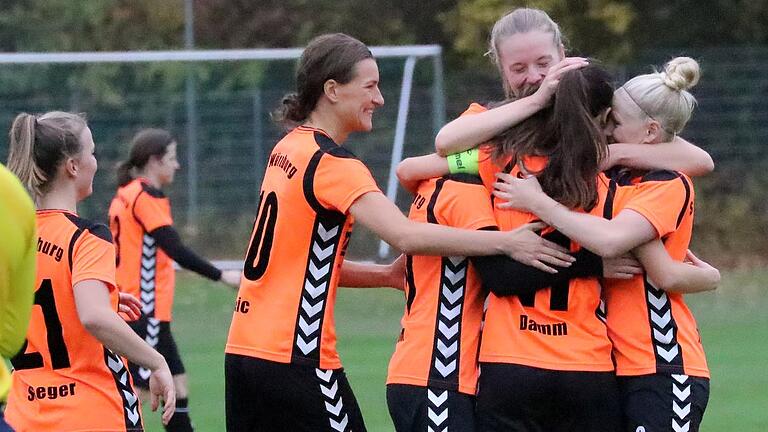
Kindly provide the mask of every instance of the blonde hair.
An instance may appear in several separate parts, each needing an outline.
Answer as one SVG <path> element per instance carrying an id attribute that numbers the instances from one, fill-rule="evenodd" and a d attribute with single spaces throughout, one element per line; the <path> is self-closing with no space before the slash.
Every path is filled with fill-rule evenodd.
<path id="1" fill-rule="evenodd" d="M 486 53 L 497 66 L 501 75 L 506 97 L 514 96 L 512 90 L 504 77 L 504 72 L 501 64 L 499 52 L 499 46 L 503 40 L 515 34 L 522 33 L 527 33 L 533 31 L 539 31 L 552 33 L 552 41 L 554 46 L 558 49 L 563 45 L 563 37 L 560 29 L 557 23 L 552 20 L 547 13 L 541 10 L 532 8 L 519 8 L 513 10 L 505 15 L 496 22 L 492 29 L 489 44 L 489 51 Z"/>
<path id="2" fill-rule="evenodd" d="M 9 134 L 10 147 L 7 166 L 19 179 L 33 197 L 37 199 L 44 195 L 55 176 L 59 166 L 66 157 L 73 157 L 81 151 L 80 135 L 87 126 L 84 116 L 66 112 L 54 111 L 39 115 L 24 113 L 17 115 L 12 124 Z"/>
<path id="3" fill-rule="evenodd" d="M 669 61 L 664 67 L 663 71 L 638 76 L 631 79 L 621 87 L 635 104 L 649 117 L 659 122 L 666 135 L 664 139 L 669 140 L 684 129 L 691 116 L 697 100 L 688 90 L 698 83 L 700 76 L 700 68 L 697 61 L 688 57 L 678 57 Z"/>

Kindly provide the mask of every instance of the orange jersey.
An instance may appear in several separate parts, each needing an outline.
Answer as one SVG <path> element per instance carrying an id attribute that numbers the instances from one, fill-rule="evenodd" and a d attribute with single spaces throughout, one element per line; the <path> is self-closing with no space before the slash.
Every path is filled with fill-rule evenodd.
<path id="1" fill-rule="evenodd" d="M 162 321 L 171 321 L 175 281 L 175 274 L 172 261 L 164 251 L 158 247 L 155 240 L 150 234 L 155 229 L 173 224 L 169 200 L 161 191 L 151 186 L 146 179 L 138 178 L 128 184 L 119 188 L 111 203 L 109 210 L 110 227 L 117 251 L 117 284 L 120 290 L 133 295 L 141 300 L 143 313 L 147 316 Z"/>
<path id="2" fill-rule="evenodd" d="M 402 330 L 389 366 L 387 384 L 404 384 L 446 389 L 472 395 L 476 393 L 478 373 L 477 361 L 484 302 L 487 294 L 482 290 L 480 279 L 466 257 L 407 256 L 406 285 L 406 308 L 401 322 Z M 423 181 L 410 208 L 409 219 L 473 230 L 496 226 L 489 195 L 477 178 L 465 175 Z"/>
<path id="3" fill-rule="evenodd" d="M 577 278 L 558 286 L 554 286 L 526 296 L 513 296 L 501 298 L 490 294 L 480 354 L 480 362 L 509 363 L 554 370 L 569 371 L 612 371 L 611 345 L 602 316 L 601 286 L 597 278 Z M 495 210 L 496 218 L 501 231 L 511 230 L 530 222 L 538 220 L 535 215 L 515 210 Z M 597 178 L 599 201 L 590 214 L 601 215 L 608 187 L 608 179 L 602 174 Z M 579 245 L 556 232 L 554 240 L 578 252 Z M 534 164 L 544 164 L 544 158 L 532 158 L 528 161 L 529 169 Z M 516 176 L 520 169 L 515 166 L 510 173 Z"/>
<path id="4" fill-rule="evenodd" d="M 322 131 L 301 125 L 288 133 L 275 147 L 269 157 L 260 195 L 260 204 L 244 265 L 244 271 L 225 352 L 279 362 L 310 365 L 324 369 L 338 369 L 341 364 L 336 348 L 334 305 L 339 274 L 354 220 L 348 213 L 350 206 L 363 194 L 380 191 L 366 166 L 349 151 L 335 143 Z"/>
<path id="5" fill-rule="evenodd" d="M 83 280 L 99 280 L 109 285 L 112 307 L 117 311 L 118 295 L 115 286 L 115 252 L 107 226 L 92 223 L 69 212 L 55 210 L 37 211 L 37 227 L 38 231 L 36 289 L 31 321 L 23 349 L 12 361 L 14 368 L 12 386 L 5 415 L 8 422 L 18 431 L 142 431 L 139 402 L 134 391 L 125 361 L 106 348 L 83 327 L 77 314 L 73 286 Z"/>
<path id="6" fill-rule="evenodd" d="M 702 377 L 710 376 L 695 319 L 679 293 L 667 293 L 652 286 L 645 275 L 639 275 L 630 280 L 607 280 L 605 294 L 608 331 L 614 346 L 614 353 L 618 375 L 643 375 L 657 373 L 683 374 Z M 694 215 L 694 191 L 690 179 L 683 174 L 667 171 L 654 171 L 633 182 L 618 178 L 618 189 L 614 181 L 611 189 L 616 189 L 615 199 L 607 199 L 604 216 L 609 219 L 627 208 L 643 215 L 653 225 L 671 257 L 676 260 L 683 261 L 691 238 Z"/>

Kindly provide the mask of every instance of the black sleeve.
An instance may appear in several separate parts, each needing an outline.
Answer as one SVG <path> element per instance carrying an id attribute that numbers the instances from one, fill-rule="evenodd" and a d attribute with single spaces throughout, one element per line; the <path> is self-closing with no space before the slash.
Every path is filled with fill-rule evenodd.
<path id="1" fill-rule="evenodd" d="M 498 296 L 521 295 L 534 292 L 541 289 L 549 287 L 557 283 L 580 277 L 601 276 L 603 271 L 602 258 L 583 248 L 573 256 L 577 259 L 570 267 L 555 267 L 558 271 L 555 275 L 518 262 L 504 255 L 498 255 L 470 258 L 481 279 L 483 287 Z"/>
<path id="2" fill-rule="evenodd" d="M 185 246 L 184 246 L 178 233 L 172 226 L 162 226 L 149 233 L 157 242 L 163 251 L 183 268 L 197 273 L 209 279 L 216 281 L 220 280 L 222 271 L 217 268 Z"/>

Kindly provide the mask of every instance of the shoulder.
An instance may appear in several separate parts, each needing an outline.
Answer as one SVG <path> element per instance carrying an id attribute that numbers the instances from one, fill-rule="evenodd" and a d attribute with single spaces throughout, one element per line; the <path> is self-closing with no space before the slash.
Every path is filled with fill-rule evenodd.
<path id="1" fill-rule="evenodd" d="M 81 231 L 86 232 L 107 242 L 112 243 L 112 236 L 110 230 L 105 224 L 99 223 L 71 214 L 65 214 L 66 218 Z"/>
<path id="2" fill-rule="evenodd" d="M 655 182 L 665 182 L 672 181 L 680 179 L 681 180 L 684 178 L 682 174 L 676 171 L 666 170 L 655 170 L 647 173 L 641 177 L 639 181 L 640 183 Z"/>
<path id="3" fill-rule="evenodd" d="M 356 155 L 346 148 L 335 143 L 332 139 L 320 132 L 314 132 L 314 138 L 321 152 L 326 155 L 336 158 L 345 159 L 350 159 L 359 160 Z"/>
<path id="4" fill-rule="evenodd" d="M 145 182 L 141 182 L 141 188 L 142 192 L 144 192 L 148 195 L 154 198 L 166 198 L 165 194 L 159 189 L 154 187 L 151 185 Z"/>
<path id="5" fill-rule="evenodd" d="M 473 185 L 481 185 L 482 187 L 483 183 L 480 177 L 476 175 L 464 173 L 456 173 L 452 174 L 442 177 L 449 181 L 458 183 L 462 184 Z"/>

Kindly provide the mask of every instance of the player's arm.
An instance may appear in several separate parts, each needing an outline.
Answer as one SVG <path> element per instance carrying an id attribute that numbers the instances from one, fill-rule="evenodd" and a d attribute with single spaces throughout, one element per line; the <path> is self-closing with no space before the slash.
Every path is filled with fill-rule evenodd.
<path id="1" fill-rule="evenodd" d="M 240 272 L 234 271 L 224 272 L 206 260 L 200 257 L 193 251 L 184 245 L 177 231 L 171 225 L 167 225 L 155 229 L 149 233 L 157 242 L 160 248 L 172 259 L 182 267 L 214 281 L 220 281 L 235 287 L 239 286 Z"/>
<path id="2" fill-rule="evenodd" d="M 701 176 L 711 173 L 714 169 L 714 161 L 707 152 L 682 138 L 676 136 L 671 142 L 655 144 L 633 144 L 621 143 L 609 145 L 609 156 L 601 167 L 605 170 L 615 166 L 626 166 L 645 170 L 658 169 L 670 170 L 682 172 L 690 176 Z"/>
<path id="3" fill-rule="evenodd" d="M 446 158 L 433 153 L 426 155 L 415 157 L 406 158 L 398 164 L 396 172 L 399 181 L 403 188 L 414 194 L 420 182 L 427 179 L 444 176 L 449 173 L 449 166 Z"/>
<path id="4" fill-rule="evenodd" d="M 490 140 L 512 126 L 526 119 L 544 107 L 547 102 L 531 95 L 486 111 L 471 115 L 463 115 L 453 120 L 441 128 L 435 139 L 435 148 L 438 155 L 445 156 L 472 148 Z"/>
<path id="5" fill-rule="evenodd" d="M 117 354 L 150 370 L 154 381 L 150 385 L 153 395 L 152 399 L 153 411 L 157 408 L 157 397 L 161 395 L 164 401 L 163 414 L 163 421 L 166 425 L 175 411 L 175 391 L 171 373 L 163 356 L 153 349 L 140 338 L 110 306 L 109 289 L 105 283 L 99 280 L 91 279 L 86 279 L 75 284 L 73 288 L 76 307 L 79 319 L 87 331 L 108 348 Z"/>
<path id="6" fill-rule="evenodd" d="M 490 140 L 505 130 L 529 117 L 547 105 L 555 91 L 562 75 L 567 72 L 587 65 L 586 59 L 578 57 L 568 57 L 552 67 L 539 88 L 534 94 L 486 111 L 472 115 L 464 115 L 443 126 L 436 136 L 435 143 L 436 152 L 440 155 L 444 156 L 472 148 Z"/>
<path id="7" fill-rule="evenodd" d="M 464 230 L 432 224 L 414 222 L 405 217 L 397 207 L 380 192 L 368 192 L 356 199 L 349 209 L 357 221 L 370 229 L 386 242 L 402 252 L 412 255 L 433 255 L 480 256 L 502 254 L 508 255 L 522 263 L 535 266 L 541 269 L 554 272 L 547 264 L 567 266 L 574 260 L 565 249 L 534 234 L 532 230 L 544 227 L 540 224 L 530 224 L 509 232 L 497 232 Z"/>
<path id="8" fill-rule="evenodd" d="M 498 296 L 522 295 L 546 288 L 560 282 L 564 282 L 573 278 L 595 276 L 603 276 L 602 258 L 584 249 L 574 254 L 576 261 L 569 267 L 555 267 L 557 273 L 546 272 L 523 264 L 502 255 L 497 255 L 482 257 L 472 257 L 471 261 L 481 279 L 483 287 Z"/>
<path id="9" fill-rule="evenodd" d="M 603 257 L 617 257 L 659 236 L 655 228 L 641 213 L 628 209 L 622 211 L 614 218 L 609 220 L 596 216 L 571 210 L 546 195 L 542 190 L 536 178 L 532 176 L 525 179 L 517 179 L 505 173 L 500 173 L 496 176 L 501 180 L 495 183 L 494 195 L 505 201 L 496 205 L 500 208 L 514 208 L 529 211 L 535 214 L 545 222 L 584 247 Z"/>
<path id="10" fill-rule="evenodd" d="M 400 290 L 404 290 L 405 259 L 405 255 L 401 255 L 390 264 L 378 264 L 363 262 L 344 260 L 341 270 L 339 282 L 339 286 L 353 288 L 370 288 L 391 287 Z"/>
<path id="11" fill-rule="evenodd" d="M 582 248 L 573 255 L 576 260 L 570 267 L 556 267 L 557 273 L 545 272 L 530 266 L 524 265 L 505 256 L 500 255 L 484 257 L 471 257 L 472 262 L 482 281 L 483 287 L 498 296 L 521 295 L 528 294 L 574 278 L 593 277 L 601 277 L 613 279 L 629 279 L 637 274 L 641 274 L 643 270 L 639 263 L 629 255 L 615 258 L 602 258 L 586 249 Z"/>
<path id="12" fill-rule="evenodd" d="M 654 286 L 665 291 L 681 293 L 694 293 L 715 290 L 720 281 L 720 274 L 718 270 L 707 263 L 699 259 L 688 250 L 688 258 L 691 263 L 676 261 L 671 258 L 660 240 L 654 240 L 632 250 L 643 265 L 650 280 Z"/>

